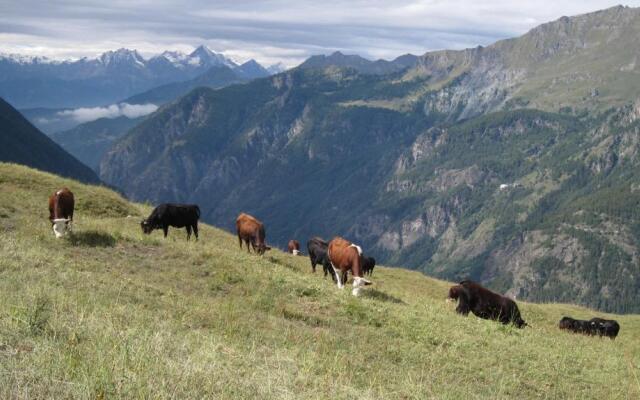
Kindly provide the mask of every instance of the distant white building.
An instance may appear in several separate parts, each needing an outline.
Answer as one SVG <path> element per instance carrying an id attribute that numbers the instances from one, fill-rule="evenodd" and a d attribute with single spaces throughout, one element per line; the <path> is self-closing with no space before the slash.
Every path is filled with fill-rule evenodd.
<path id="1" fill-rule="evenodd" d="M 499 189 L 502 191 L 508 190 L 512 188 L 519 188 L 523 187 L 521 183 L 517 183 L 518 182 L 509 184 L 506 183 L 500 184 Z"/>

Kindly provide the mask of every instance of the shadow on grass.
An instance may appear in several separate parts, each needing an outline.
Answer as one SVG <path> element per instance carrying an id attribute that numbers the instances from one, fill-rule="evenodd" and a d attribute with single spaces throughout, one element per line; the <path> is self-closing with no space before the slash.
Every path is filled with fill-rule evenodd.
<path id="1" fill-rule="evenodd" d="M 299 321 L 306 324 L 310 326 L 319 327 L 326 327 L 330 325 L 328 322 L 323 319 L 310 315 L 306 315 L 302 313 L 284 308 L 282 311 L 282 316 L 286 319 L 294 321 Z"/>
<path id="2" fill-rule="evenodd" d="M 277 265 L 279 265 L 294 271 L 298 271 L 298 269 L 294 266 L 288 263 L 282 261 L 274 257 L 270 256 L 267 257 L 268 261 Z"/>
<path id="3" fill-rule="evenodd" d="M 406 304 L 405 302 L 398 298 L 388 294 L 372 288 L 370 289 L 368 288 L 361 291 L 360 296 L 366 298 L 370 298 L 370 299 L 400 304 Z"/>
<path id="4" fill-rule="evenodd" d="M 114 247 L 116 243 L 116 239 L 111 235 L 103 232 L 97 231 L 82 231 L 72 233 L 66 236 L 67 241 L 73 246 L 96 247 Z"/>

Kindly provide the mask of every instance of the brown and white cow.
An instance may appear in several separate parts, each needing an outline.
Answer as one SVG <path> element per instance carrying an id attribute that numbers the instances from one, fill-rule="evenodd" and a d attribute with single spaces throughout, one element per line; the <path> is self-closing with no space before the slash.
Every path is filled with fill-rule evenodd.
<path id="1" fill-rule="evenodd" d="M 51 222 L 53 231 L 56 237 L 56 238 L 60 238 L 69 230 L 70 232 L 73 219 L 74 207 L 74 194 L 67 188 L 63 188 L 52 194 L 49 198 L 49 210 L 50 214 L 49 218 Z"/>
<path id="2" fill-rule="evenodd" d="M 254 217 L 248 214 L 241 213 L 236 220 L 236 225 L 240 248 L 242 249 L 242 245 L 243 239 L 246 244 L 248 253 L 250 252 L 249 245 L 250 243 L 255 253 L 262 255 L 271 248 L 265 244 L 265 232 L 264 225 Z"/>
<path id="3" fill-rule="evenodd" d="M 328 258 L 334 270 L 338 287 L 342 289 L 345 283 L 347 274 L 350 270 L 353 276 L 353 284 L 352 295 L 358 296 L 362 286 L 369 285 L 372 283 L 364 278 L 361 263 L 362 248 L 340 237 L 336 237 L 330 241 L 328 248 Z"/>
<path id="4" fill-rule="evenodd" d="M 300 245 L 298 241 L 293 239 L 288 242 L 288 252 L 296 256 L 300 254 Z"/>

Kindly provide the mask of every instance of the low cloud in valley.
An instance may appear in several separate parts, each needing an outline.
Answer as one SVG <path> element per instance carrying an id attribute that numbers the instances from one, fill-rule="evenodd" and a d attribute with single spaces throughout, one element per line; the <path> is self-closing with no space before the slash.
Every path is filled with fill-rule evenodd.
<path id="1" fill-rule="evenodd" d="M 57 113 L 58 116 L 72 119 L 79 123 L 89 122 L 101 118 L 115 118 L 123 116 L 130 118 L 136 118 L 144 116 L 154 112 L 158 107 L 153 104 L 136 104 L 120 103 L 102 107 L 80 108 L 61 111 Z"/>

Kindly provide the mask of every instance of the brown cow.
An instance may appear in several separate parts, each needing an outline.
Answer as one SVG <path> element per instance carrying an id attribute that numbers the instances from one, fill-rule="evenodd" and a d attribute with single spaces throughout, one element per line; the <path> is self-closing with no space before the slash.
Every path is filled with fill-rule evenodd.
<path id="1" fill-rule="evenodd" d="M 448 299 L 457 300 L 458 304 L 456 312 L 466 316 L 471 312 L 475 315 L 481 318 L 486 319 L 496 320 L 504 324 L 513 323 L 516 327 L 522 328 L 528 325 L 522 318 L 516 303 L 512 299 L 493 292 L 472 281 L 463 281 L 456 285 L 452 286 L 449 290 Z"/>
<path id="2" fill-rule="evenodd" d="M 296 256 L 300 254 L 299 248 L 300 250 L 300 245 L 298 241 L 296 240 L 290 240 L 288 243 L 288 252 Z"/>
<path id="3" fill-rule="evenodd" d="M 246 244 L 248 253 L 250 252 L 249 245 L 250 243 L 255 253 L 262 255 L 271 248 L 265 245 L 265 232 L 264 225 L 258 220 L 252 216 L 241 212 L 236 221 L 237 233 L 238 234 L 239 244 L 242 250 L 242 241 L 244 240 Z"/>
<path id="4" fill-rule="evenodd" d="M 56 237 L 59 238 L 65 234 L 67 230 L 71 231 L 71 227 L 73 219 L 74 205 L 74 194 L 67 188 L 63 188 L 52 194 L 49 198 L 49 210 L 50 214 L 49 218 L 51 222 L 53 231 Z"/>
<path id="5" fill-rule="evenodd" d="M 361 266 L 361 261 L 362 249 L 358 246 L 340 237 L 336 237 L 330 241 L 328 248 L 328 258 L 334 270 L 338 287 L 343 289 L 347 272 L 350 270 L 354 278 L 352 293 L 354 296 L 358 296 L 362 286 L 369 285 L 372 283 L 364 278 Z"/>

